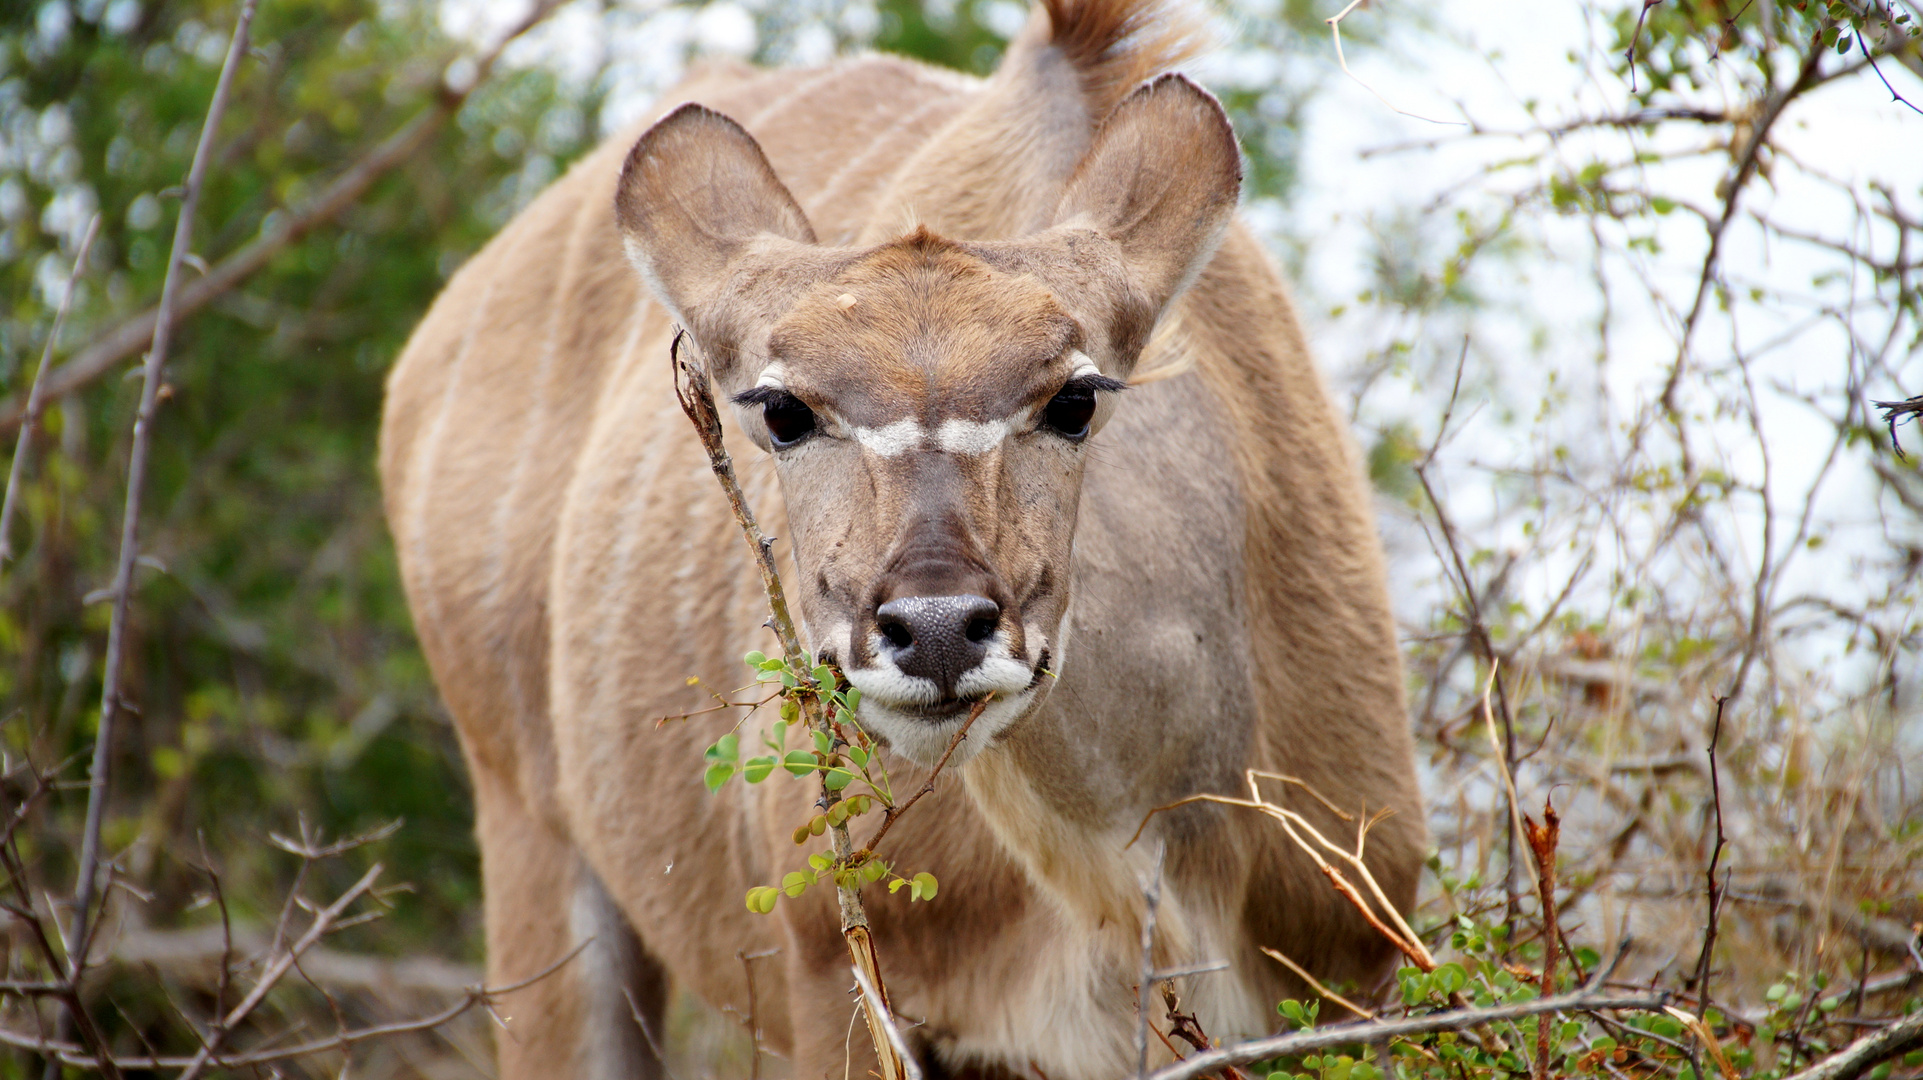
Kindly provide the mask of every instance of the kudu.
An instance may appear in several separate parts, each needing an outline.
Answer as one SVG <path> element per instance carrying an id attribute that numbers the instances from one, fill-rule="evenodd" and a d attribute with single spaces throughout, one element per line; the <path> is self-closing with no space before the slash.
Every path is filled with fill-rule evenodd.
<path id="1" fill-rule="evenodd" d="M 732 410 L 728 438 L 797 596 L 808 639 L 863 691 L 862 723 L 888 743 L 899 790 L 912 790 L 975 700 L 989 701 L 937 792 L 892 830 L 882 854 L 937 874 L 943 889 L 928 905 L 874 890 L 868 905 L 891 995 L 930 1074 L 1111 1078 L 1133 1070 L 1145 878 L 1164 853 L 1155 963 L 1231 962 L 1180 987 L 1213 1037 L 1267 1032 L 1277 999 L 1306 990 L 1258 948 L 1275 947 L 1324 979 L 1371 981 L 1391 959 L 1383 943 L 1267 818 L 1211 804 L 1160 814 L 1128 845 L 1149 810 L 1197 792 L 1241 793 L 1249 767 L 1299 778 L 1264 790 L 1339 837 L 1356 834 L 1305 789 L 1357 816 L 1393 812 L 1368 834 L 1367 861 L 1394 903 L 1410 904 L 1425 843 L 1382 561 L 1358 456 L 1325 394 L 1275 266 L 1234 217 L 1241 165 L 1219 104 L 1168 69 L 1193 39 L 1179 13 L 1151 0 L 1045 0 L 993 76 L 980 81 L 879 55 L 805 72 L 711 66 L 669 94 L 653 127 L 614 138 L 578 164 L 460 270 L 415 334 L 390 378 L 380 455 L 388 510 L 420 639 L 459 731 L 472 776 L 483 864 L 489 979 L 523 979 L 592 940 L 568 966 L 505 999 L 500 1071 L 507 1077 L 660 1075 L 637 1015 L 658 1037 L 670 985 L 748 1017 L 750 963 L 762 1038 L 808 1080 L 845 1073 L 852 983 L 828 888 L 753 915 L 742 895 L 801 862 L 789 831 L 811 814 L 816 785 L 782 779 L 705 791 L 700 754 L 741 712 L 706 712 L 703 688 L 744 684 L 743 652 L 773 647 L 759 578 L 671 388 L 668 340 L 683 325 Z"/>

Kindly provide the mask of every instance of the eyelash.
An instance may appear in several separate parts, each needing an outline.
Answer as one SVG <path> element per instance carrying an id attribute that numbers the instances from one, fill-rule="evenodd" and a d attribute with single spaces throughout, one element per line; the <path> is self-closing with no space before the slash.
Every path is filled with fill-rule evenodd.
<path id="1" fill-rule="evenodd" d="M 1069 380 L 1042 409 L 1041 424 L 1073 442 L 1079 442 L 1086 438 L 1098 403 L 1096 394 L 1100 392 L 1117 392 L 1126 388 L 1126 384 L 1106 376 L 1088 375 Z"/>

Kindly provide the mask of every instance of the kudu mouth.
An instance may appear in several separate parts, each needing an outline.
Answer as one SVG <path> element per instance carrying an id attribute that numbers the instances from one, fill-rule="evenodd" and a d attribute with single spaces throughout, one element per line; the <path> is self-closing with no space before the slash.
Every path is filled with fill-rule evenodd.
<path id="1" fill-rule="evenodd" d="M 969 580 L 982 591 L 930 588 L 927 580 L 910 584 L 895 578 L 882 586 L 864 621 L 851 629 L 846 676 L 862 693 L 861 721 L 911 758 L 930 763 L 969 715 L 982 705 L 981 715 L 971 730 L 964 759 L 1034 706 L 1048 660 L 1046 648 L 1036 660 L 1029 655 L 1030 637 L 1017 609 L 985 593 L 1002 593 L 991 579 Z"/>

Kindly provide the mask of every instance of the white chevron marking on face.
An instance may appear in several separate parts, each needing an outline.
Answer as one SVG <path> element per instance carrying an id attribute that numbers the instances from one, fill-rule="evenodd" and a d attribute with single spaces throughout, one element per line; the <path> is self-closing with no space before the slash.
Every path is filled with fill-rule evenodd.
<path id="1" fill-rule="evenodd" d="M 879 428 L 852 427 L 851 432 L 861 445 L 882 457 L 894 457 L 917 447 L 926 439 L 926 432 L 918 422 L 911 418 L 906 418 Z"/>
<path id="2" fill-rule="evenodd" d="M 1012 424 L 1006 420 L 981 422 L 952 418 L 943 422 L 937 433 L 939 446 L 946 452 L 974 455 L 987 453 L 997 448 L 1011 431 Z"/>
<path id="3" fill-rule="evenodd" d="M 975 421 L 952 418 L 941 424 L 933 437 L 937 447 L 944 452 L 974 455 L 990 452 L 1000 446 L 1014 426 L 1009 420 Z M 893 457 L 922 446 L 929 440 L 929 432 L 915 419 L 903 419 L 879 428 L 851 427 L 852 436 L 865 448 L 883 457 Z"/>

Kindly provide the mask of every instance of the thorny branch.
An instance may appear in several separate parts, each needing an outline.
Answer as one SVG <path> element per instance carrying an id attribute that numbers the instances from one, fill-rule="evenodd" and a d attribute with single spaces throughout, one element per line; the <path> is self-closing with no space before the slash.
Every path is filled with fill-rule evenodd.
<path id="1" fill-rule="evenodd" d="M 723 441 L 723 429 L 708 373 L 699 360 L 683 358 L 683 350 L 694 351 L 685 331 L 677 327 L 672 338 L 669 356 L 677 399 L 695 429 L 758 568 L 771 610 L 769 625 L 781 643 L 785 659 L 803 685 L 797 701 L 806 725 L 839 741 L 830 725 L 811 674 L 813 667 L 794 627 L 772 551 L 773 540 L 763 533 L 747 500 Z M 842 931 L 854 963 L 872 979 L 883 1008 L 866 1010 L 871 1038 L 885 1080 L 910 1080 L 906 1064 L 889 1037 L 887 1019 L 892 1013 L 857 881 L 845 882 L 838 874 L 836 884 Z M 837 868 L 852 867 L 854 850 L 845 821 L 829 825 Z M 825 812 L 841 800 L 840 793 L 829 787 L 825 769 L 818 803 Z M 965 728 L 950 742 L 951 753 Z"/>
<path id="2" fill-rule="evenodd" d="M 1717 756 L 1723 728 L 1724 713 L 1729 697 L 1717 697 L 1708 753 L 1713 812 L 1714 840 L 1710 862 L 1705 873 L 1705 886 L 1707 909 L 1702 948 L 1696 969 L 1694 988 L 1699 998 L 1697 1020 L 1705 1018 L 1710 998 L 1709 984 L 1723 893 L 1717 881 L 1717 872 L 1726 841 L 1724 830 L 1721 786 Z"/>
<path id="3" fill-rule="evenodd" d="M 140 405 L 134 428 L 119 553 L 112 588 L 112 608 L 106 650 L 101 707 L 89 780 L 90 788 L 74 898 L 71 940 L 74 944 L 65 978 L 77 986 L 84 974 L 93 934 L 92 911 L 100 854 L 100 839 L 108 796 L 115 719 L 120 709 L 127 619 L 139 546 L 139 527 L 146 473 L 172 330 L 181 268 L 191 250 L 195 217 L 207 168 L 239 64 L 247 52 L 250 28 L 259 0 L 243 0 L 187 177 L 149 351 L 145 361 Z M 76 1023 L 81 1009 L 70 1001 L 68 1016 Z"/>

